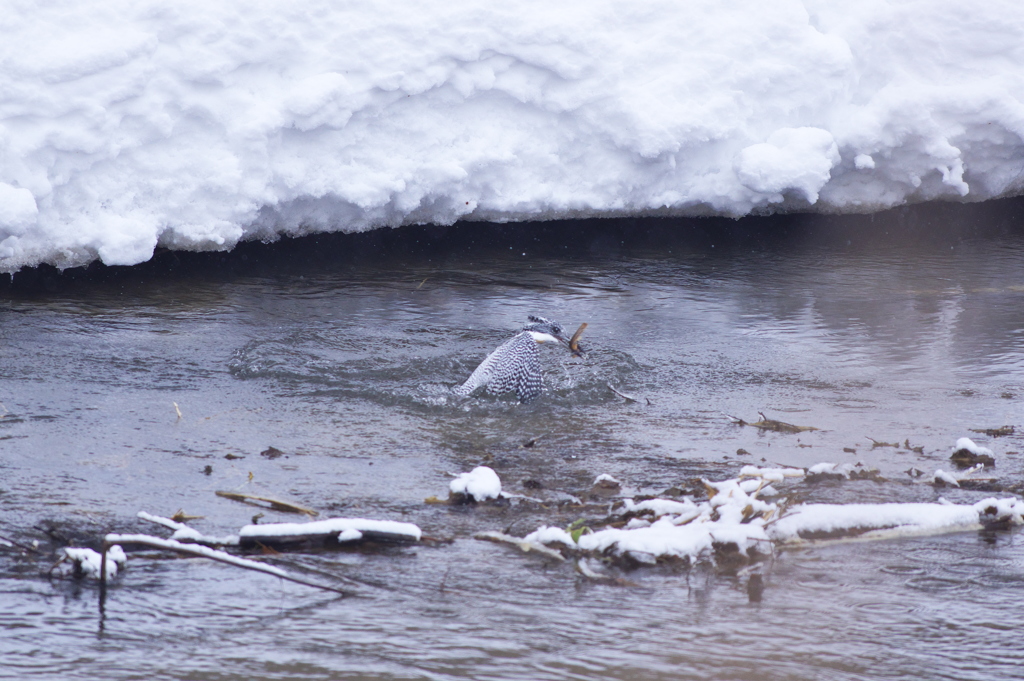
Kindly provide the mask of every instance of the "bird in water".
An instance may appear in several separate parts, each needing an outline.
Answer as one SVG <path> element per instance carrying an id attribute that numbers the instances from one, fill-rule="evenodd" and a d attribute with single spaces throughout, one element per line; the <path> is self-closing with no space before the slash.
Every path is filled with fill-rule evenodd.
<path id="1" fill-rule="evenodd" d="M 515 336 L 502 344 L 485 358 L 462 385 L 454 388 L 454 394 L 468 396 L 486 387 L 487 393 L 499 395 L 514 391 L 520 402 L 527 402 L 537 397 L 542 392 L 543 382 L 538 345 L 542 343 L 561 343 L 570 348 L 570 340 L 566 338 L 560 325 L 544 318 L 530 315 L 528 324 Z"/>

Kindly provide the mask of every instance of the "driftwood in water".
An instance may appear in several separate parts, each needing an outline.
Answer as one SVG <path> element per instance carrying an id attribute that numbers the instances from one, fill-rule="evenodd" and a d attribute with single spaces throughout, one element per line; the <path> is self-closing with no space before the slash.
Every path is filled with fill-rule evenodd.
<path id="1" fill-rule="evenodd" d="M 421 536 L 419 528 L 413 524 L 393 521 L 382 521 L 359 519 L 336 518 L 306 523 L 286 523 L 249 525 L 239 530 L 239 544 L 242 549 L 268 548 L 276 550 L 290 550 L 336 548 L 344 544 L 359 542 L 409 543 L 418 541 Z"/>
<path id="2" fill-rule="evenodd" d="M 265 502 L 271 509 L 279 511 L 297 513 L 301 513 L 312 516 L 318 516 L 319 512 L 296 504 L 264 496 L 233 492 L 225 491 L 216 491 L 215 494 L 221 497 L 252 504 L 253 502 Z M 261 504 L 253 504 L 259 506 Z"/>
<path id="3" fill-rule="evenodd" d="M 477 533 L 474 537 L 479 540 L 508 544 L 516 547 L 525 552 L 533 552 L 539 555 L 557 560 L 561 562 L 565 560 L 561 553 L 542 544 L 534 542 L 527 541 L 521 538 L 499 532 L 489 531 Z"/>
<path id="4" fill-rule="evenodd" d="M 755 422 L 748 422 L 735 416 L 727 415 L 735 421 L 737 425 L 744 426 L 751 426 L 763 430 L 785 433 L 796 433 L 819 430 L 818 428 L 810 426 L 799 426 L 767 418 L 763 413 L 758 412 L 762 420 Z"/>
<path id="5" fill-rule="evenodd" d="M 986 435 L 990 437 L 996 437 L 1007 436 L 1015 434 L 1015 426 L 1004 426 L 999 428 L 979 429 L 968 429 L 972 432 Z"/>

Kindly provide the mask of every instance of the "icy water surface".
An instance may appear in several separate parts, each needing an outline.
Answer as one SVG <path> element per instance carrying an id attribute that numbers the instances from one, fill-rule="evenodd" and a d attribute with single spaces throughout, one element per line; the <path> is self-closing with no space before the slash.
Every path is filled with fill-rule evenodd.
<path id="1" fill-rule="evenodd" d="M 596 475 L 610 472 L 632 496 L 736 475 L 744 463 L 803 466 L 825 461 L 876 466 L 886 480 L 796 486 L 800 498 L 829 502 L 971 500 L 1014 493 L 1024 480 L 1024 437 L 988 437 L 969 430 L 1024 424 L 1024 216 L 1017 202 L 967 207 L 933 206 L 862 218 L 780 218 L 740 221 L 618 221 L 544 225 L 432 227 L 246 246 L 229 255 L 173 255 L 131 271 L 29 272 L 0 290 L 0 536 L 24 544 L 39 541 L 39 557 L 0 547 L 0 677 L 83 679 L 1024 679 L 1024 546 L 1020 532 L 969 533 L 781 551 L 770 561 L 760 602 L 750 600 L 741 572 L 665 565 L 629 571 L 629 585 L 594 584 L 563 565 L 471 538 L 482 529 L 524 534 L 542 524 L 566 525 L 579 517 L 570 500 L 586 496 Z M 342 598 L 209 562 L 151 553 L 135 556 L 111 588 L 101 621 L 95 584 L 46 578 L 53 551 L 65 542 L 93 546 L 106 531 L 165 533 L 134 518 L 137 511 L 202 515 L 193 525 L 211 535 L 231 533 L 262 511 L 264 522 L 296 518 L 217 497 L 217 489 L 285 497 L 329 515 L 414 521 L 429 538 L 419 546 L 269 557 L 278 565 L 315 569 L 355 594 Z M 487 397 L 465 401 L 449 394 L 490 350 L 517 330 L 529 313 L 553 317 L 570 330 L 587 321 L 588 359 L 545 350 L 548 392 L 529 405 Z M 952 444 L 966 435 L 996 451 L 996 479 L 988 491 L 939 489 L 916 483 L 905 471 L 948 469 Z M 500 474 L 507 490 L 546 502 L 472 508 L 424 504 L 425 497 L 446 495 L 450 475 L 486 462 Z M 736 426 L 727 414 L 754 421 L 759 414 L 822 430 L 793 435 Z M 609 391 L 608 383 L 639 400 L 629 403 Z"/>

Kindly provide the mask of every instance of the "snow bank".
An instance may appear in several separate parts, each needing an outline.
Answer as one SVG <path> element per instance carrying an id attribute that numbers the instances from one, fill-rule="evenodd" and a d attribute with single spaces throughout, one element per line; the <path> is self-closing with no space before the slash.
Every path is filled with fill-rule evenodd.
<path id="1" fill-rule="evenodd" d="M 372 533 L 382 535 L 406 537 L 417 542 L 421 537 L 421 529 L 413 523 L 352 518 L 335 518 L 303 523 L 269 523 L 243 526 L 239 531 L 239 537 L 242 542 L 249 538 L 258 537 L 262 538 L 275 537 L 285 538 L 297 536 L 336 535 L 339 542 L 354 541 L 362 538 L 364 534 Z"/>
<path id="2" fill-rule="evenodd" d="M 228 249 L 242 239 L 467 219 L 512 220 L 624 214 L 739 215 L 768 210 L 867 211 L 929 199 L 978 200 L 1019 193 L 1024 185 L 1024 5 L 1008 0 L 969 4 L 948 0 L 863 1 L 787 0 L 605 2 L 524 0 L 500 5 L 479 0 L 240 2 L 90 0 L 43 3 L 12 0 L 5 7 L 0 55 L 0 272 L 48 261 L 62 267 L 88 263 L 133 264 L 148 259 L 157 245 L 185 250 Z"/>

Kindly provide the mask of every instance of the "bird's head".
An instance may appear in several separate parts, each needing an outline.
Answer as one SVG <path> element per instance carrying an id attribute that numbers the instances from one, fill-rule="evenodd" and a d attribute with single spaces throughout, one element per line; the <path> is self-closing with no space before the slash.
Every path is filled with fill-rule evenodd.
<path id="1" fill-rule="evenodd" d="M 528 318 L 531 323 L 522 328 L 523 330 L 529 332 L 537 343 L 553 342 L 569 345 L 569 341 L 564 334 L 562 327 L 558 324 L 542 317 L 530 315 Z"/>

